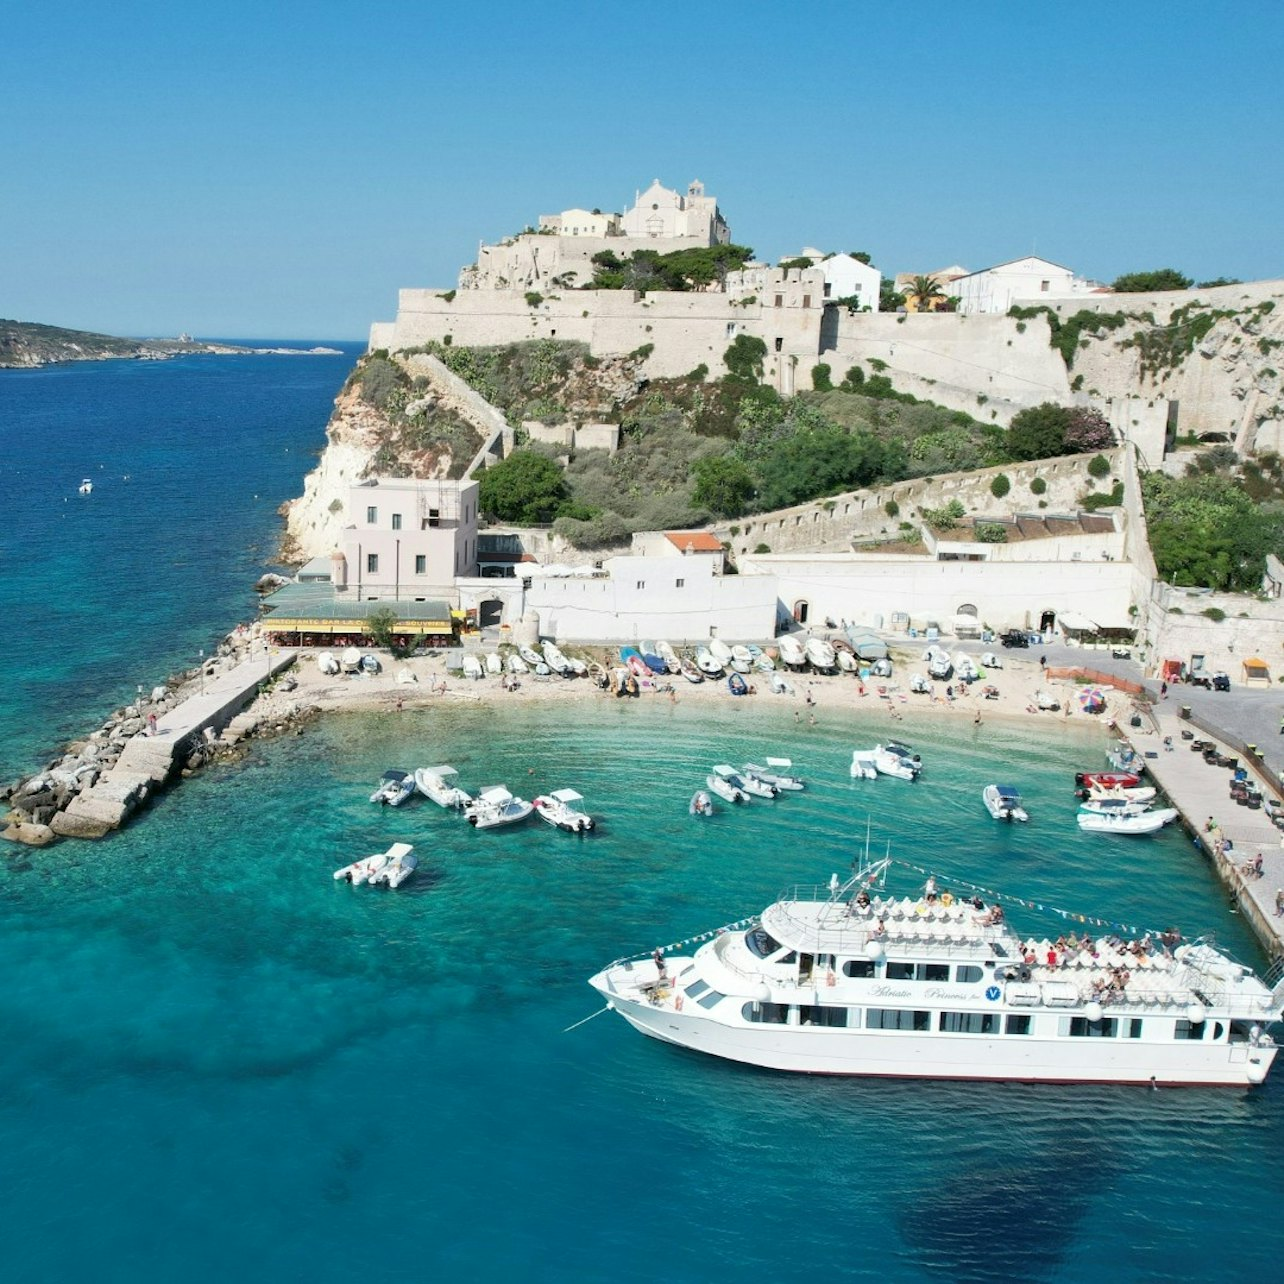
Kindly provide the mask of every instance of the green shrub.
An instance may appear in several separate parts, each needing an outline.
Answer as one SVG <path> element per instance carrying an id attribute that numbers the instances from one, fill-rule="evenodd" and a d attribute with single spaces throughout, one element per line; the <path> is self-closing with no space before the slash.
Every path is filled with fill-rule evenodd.
<path id="1" fill-rule="evenodd" d="M 1201 614 L 1205 617 L 1214 622 L 1221 622 L 1225 620 L 1226 616 L 1225 611 L 1217 607 L 1210 607 L 1203 610 Z"/>
<path id="2" fill-rule="evenodd" d="M 1032 494 L 1039 495 L 1046 493 L 1047 487 L 1046 479 L 1036 476 L 1029 482 L 1029 488 Z"/>
<path id="3" fill-rule="evenodd" d="M 1011 483 L 1009 477 L 1005 474 L 1000 473 L 993 478 L 990 485 L 990 490 L 993 496 L 1000 499 L 1007 495 L 1011 488 Z"/>
<path id="4" fill-rule="evenodd" d="M 764 543 L 760 543 L 755 546 L 753 552 L 756 554 L 770 554 L 771 551 L 770 546 Z"/>
<path id="5" fill-rule="evenodd" d="M 1123 482 L 1120 480 L 1115 483 L 1110 492 L 1086 493 L 1080 497 L 1080 505 L 1085 511 L 1092 512 L 1109 507 L 1116 507 L 1122 504 L 1124 496 Z"/>
<path id="6" fill-rule="evenodd" d="M 819 363 L 812 367 L 811 373 L 813 390 L 820 392 L 827 392 L 833 389 L 831 365 L 824 363 Z"/>
<path id="7" fill-rule="evenodd" d="M 1111 462 L 1104 456 L 1098 453 L 1089 462 L 1087 466 L 1088 472 L 1092 477 L 1100 479 L 1109 475 L 1111 471 Z"/>
<path id="8" fill-rule="evenodd" d="M 888 500 L 884 505 L 884 511 L 889 518 L 894 518 L 898 516 L 900 512 L 899 504 L 894 500 Z"/>
<path id="9" fill-rule="evenodd" d="M 525 300 L 528 305 L 533 308 L 538 307 L 543 301 L 544 296 L 539 291 L 529 291 L 525 293 Z"/>
<path id="10" fill-rule="evenodd" d="M 977 522 L 973 529 L 974 537 L 978 542 L 989 543 L 1006 543 L 1008 538 L 1007 528 L 1003 523 L 991 522 Z"/>
<path id="11" fill-rule="evenodd" d="M 966 511 L 960 500 L 954 499 L 940 508 L 922 509 L 922 516 L 926 524 L 935 529 L 944 530 L 954 529 L 958 524 L 958 520 L 965 515 Z"/>
<path id="12" fill-rule="evenodd" d="M 628 354 L 629 358 L 644 361 L 654 352 L 654 343 L 645 343 Z"/>
<path id="13" fill-rule="evenodd" d="M 763 361 L 767 352 L 766 342 L 757 336 L 741 334 L 736 336 L 732 343 L 725 351 L 723 360 L 731 376 L 745 382 L 756 382 L 761 378 L 763 371 Z"/>
<path id="14" fill-rule="evenodd" d="M 701 363 L 696 367 L 686 376 L 688 380 L 695 382 L 703 382 L 707 377 L 709 372 L 709 368 L 706 363 Z"/>
<path id="15" fill-rule="evenodd" d="M 454 289 L 442 293 L 438 296 L 441 300 L 448 303 L 453 301 L 456 296 L 457 291 Z"/>
<path id="16" fill-rule="evenodd" d="M 373 356 L 368 359 L 361 373 L 361 399 L 367 403 L 382 411 L 386 410 L 394 396 L 400 389 L 405 378 L 404 372 L 385 358 Z"/>

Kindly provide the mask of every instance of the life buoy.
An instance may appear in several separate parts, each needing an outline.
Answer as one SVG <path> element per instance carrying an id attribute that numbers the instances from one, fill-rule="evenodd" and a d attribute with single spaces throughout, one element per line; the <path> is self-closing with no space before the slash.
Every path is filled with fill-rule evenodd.
<path id="1" fill-rule="evenodd" d="M 952 906 L 954 899 L 951 893 L 945 892 L 941 898 L 941 903 L 944 908 L 948 908 Z"/>

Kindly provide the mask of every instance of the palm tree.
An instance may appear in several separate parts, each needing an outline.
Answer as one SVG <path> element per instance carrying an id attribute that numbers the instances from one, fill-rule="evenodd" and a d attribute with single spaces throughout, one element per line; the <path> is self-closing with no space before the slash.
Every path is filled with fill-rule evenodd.
<path id="1" fill-rule="evenodd" d="M 918 275 L 913 278 L 906 292 L 915 298 L 915 310 L 921 312 L 933 310 L 934 300 L 943 300 L 945 296 L 944 292 L 936 278 L 924 275 Z"/>

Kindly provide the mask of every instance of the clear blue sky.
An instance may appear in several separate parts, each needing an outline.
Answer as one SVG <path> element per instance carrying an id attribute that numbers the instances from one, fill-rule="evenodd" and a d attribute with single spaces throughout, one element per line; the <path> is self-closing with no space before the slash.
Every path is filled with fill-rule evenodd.
<path id="1" fill-rule="evenodd" d="M 452 285 L 481 238 L 496 239 L 565 206 L 621 209 L 655 176 L 676 187 L 698 176 L 718 199 L 736 240 L 775 260 L 803 247 L 868 250 L 885 273 L 960 264 L 976 269 L 1032 251 L 1107 281 L 1122 271 L 1171 265 L 1195 277 L 1282 277 L 1284 9 L 1277 3 L 952 3 L 571 3 L 226 2 L 72 3 L 7 5 L 0 29 L 0 315 L 124 334 L 352 338 L 394 314 L 400 285 Z"/>

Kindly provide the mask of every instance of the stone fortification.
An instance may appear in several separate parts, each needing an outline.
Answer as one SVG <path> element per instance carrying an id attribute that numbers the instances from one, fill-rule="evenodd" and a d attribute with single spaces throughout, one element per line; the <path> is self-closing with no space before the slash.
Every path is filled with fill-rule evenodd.
<path id="1" fill-rule="evenodd" d="M 1130 417 L 1150 426 L 1148 448 L 1143 447 L 1149 464 L 1157 467 L 1163 455 L 1163 436 L 1172 406 L 1173 427 L 1178 434 L 1226 433 L 1242 454 L 1284 446 L 1284 281 L 1274 280 L 1211 288 L 1146 294 L 1097 295 L 1047 304 L 1064 320 L 1082 311 L 1097 312 L 1108 320 L 1122 316 L 1114 328 L 1082 333 L 1070 377 L 1078 399 L 1104 408 L 1118 428 L 1118 406 L 1131 402 Z"/>
<path id="2" fill-rule="evenodd" d="M 729 544 L 734 555 L 743 556 L 764 544 L 774 553 L 801 551 L 844 552 L 856 545 L 897 538 L 902 521 L 918 527 L 920 510 L 940 508 L 957 499 L 969 514 L 983 516 L 1000 512 L 1075 512 L 1093 485 L 1109 490 L 1115 476 L 1124 477 L 1125 451 L 1108 452 L 1114 474 L 1097 483 L 1086 470 L 1091 455 L 1072 456 L 1004 465 L 976 471 L 899 481 L 882 487 L 854 491 L 786 509 L 750 515 L 736 523 L 724 523 L 714 528 L 719 539 Z M 995 497 L 990 486 L 1000 473 L 1008 478 L 1011 490 L 1000 500 Z M 1037 496 L 1029 487 L 1036 477 L 1042 480 L 1047 490 Z M 887 504 L 895 504 L 894 514 L 888 515 Z"/>

